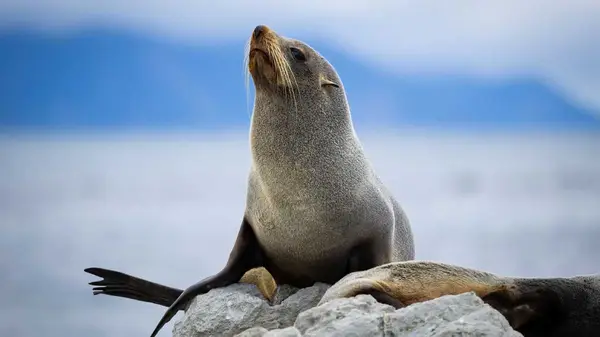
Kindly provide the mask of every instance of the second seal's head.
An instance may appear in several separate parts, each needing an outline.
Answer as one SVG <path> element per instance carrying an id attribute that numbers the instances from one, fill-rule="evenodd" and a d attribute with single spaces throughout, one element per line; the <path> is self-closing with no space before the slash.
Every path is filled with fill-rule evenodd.
<path id="1" fill-rule="evenodd" d="M 303 92 L 312 91 L 316 89 L 331 90 L 338 87 L 342 93 L 343 91 L 341 82 L 336 72 L 326 59 L 304 42 L 280 36 L 275 31 L 264 25 L 259 25 L 253 30 L 250 41 L 248 56 L 248 68 L 257 91 L 265 90 L 269 91 L 298 92 L 302 95 Z"/>

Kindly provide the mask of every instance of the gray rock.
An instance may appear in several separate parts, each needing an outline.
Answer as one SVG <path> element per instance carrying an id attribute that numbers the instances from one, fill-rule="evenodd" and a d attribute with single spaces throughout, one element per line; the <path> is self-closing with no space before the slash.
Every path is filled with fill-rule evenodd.
<path id="1" fill-rule="evenodd" d="M 262 337 L 270 331 L 262 327 L 254 327 L 244 331 L 241 333 L 235 335 L 235 337 Z M 277 330 L 270 330 L 273 332 L 279 330 L 275 329 Z"/>
<path id="2" fill-rule="evenodd" d="M 472 293 L 443 297 L 430 301 L 416 304 L 397 310 L 390 306 L 378 302 L 370 295 L 360 295 L 350 298 L 336 299 L 315 308 L 328 286 L 324 284 L 317 284 L 312 287 L 301 289 L 285 286 L 279 289 L 274 301 L 274 306 L 268 303 L 253 284 L 235 284 L 227 287 L 215 289 L 195 299 L 181 320 L 175 324 L 173 336 L 180 337 L 217 336 L 260 337 L 357 336 L 374 336 L 389 337 L 418 336 L 445 337 L 456 336 L 517 337 L 522 335 L 512 329 L 504 317 Z"/>
<path id="3" fill-rule="evenodd" d="M 235 337 L 303 337 L 300 333 L 294 326 L 282 329 L 267 330 L 267 329 L 261 327 L 257 327 L 251 328 L 239 334 L 235 335 Z"/>
<path id="4" fill-rule="evenodd" d="M 282 287 L 282 291 L 278 291 L 278 296 L 290 294 L 289 297 L 276 299 L 279 304 L 272 305 L 267 302 L 257 289 L 255 285 L 239 283 L 222 288 L 213 289 L 207 293 L 196 297 L 190 305 L 183 318 L 174 325 L 173 336 L 182 337 L 217 336 L 233 336 L 251 328 L 261 327 L 270 330 L 291 327 L 299 313 L 311 308 L 317 304 L 329 286 L 325 284 L 315 284 L 314 286 L 298 290 L 291 287 Z M 243 336 L 260 336 L 261 330 L 255 329 Z M 291 336 L 288 331 L 283 331 L 281 336 Z"/>
<path id="5" fill-rule="evenodd" d="M 264 337 L 302 337 L 301 333 L 294 327 L 293 326 L 284 329 L 280 329 L 272 330 L 265 334 Z"/>
<path id="6" fill-rule="evenodd" d="M 273 299 L 273 304 L 280 304 L 286 299 L 297 292 L 298 292 L 299 289 L 288 285 L 280 285 L 282 286 L 278 286 L 276 293 Z"/>
<path id="7" fill-rule="evenodd" d="M 382 336 L 383 318 L 385 313 L 392 313 L 396 310 L 391 306 L 382 304 L 378 302 L 370 295 L 359 295 L 352 298 L 339 299 L 333 300 L 322 305 L 300 313 L 294 325 L 302 334 L 302 336 L 363 336 L 367 337 L 372 336 Z"/>
<path id="8" fill-rule="evenodd" d="M 485 303 L 473 293 L 463 293 L 465 294 L 444 296 L 434 300 L 412 305 L 389 314 L 384 315 L 383 336 L 429 336 L 433 337 L 452 336 L 462 336 L 517 337 L 522 335 L 511 328 L 507 320 L 497 311 Z"/>

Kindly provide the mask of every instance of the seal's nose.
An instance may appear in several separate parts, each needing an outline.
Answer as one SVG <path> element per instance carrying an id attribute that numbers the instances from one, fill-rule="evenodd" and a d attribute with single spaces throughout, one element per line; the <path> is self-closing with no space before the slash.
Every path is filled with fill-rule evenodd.
<path id="1" fill-rule="evenodd" d="M 255 39 L 257 39 L 266 31 L 267 27 L 263 25 L 258 25 L 254 30 L 253 35 Z"/>

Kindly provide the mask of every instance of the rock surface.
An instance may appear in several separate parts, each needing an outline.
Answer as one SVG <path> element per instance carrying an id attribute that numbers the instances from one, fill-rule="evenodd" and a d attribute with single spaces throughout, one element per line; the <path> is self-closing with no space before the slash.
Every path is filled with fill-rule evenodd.
<path id="1" fill-rule="evenodd" d="M 267 302 L 253 284 L 235 284 L 227 287 L 215 289 L 195 299 L 181 320 L 174 325 L 173 337 L 225 336 L 252 337 L 356 336 L 383 336 L 387 337 L 420 336 L 434 336 L 438 337 L 461 336 L 518 337 L 522 335 L 511 328 L 504 317 L 472 293 L 443 297 L 430 301 L 416 304 L 397 310 L 390 306 L 378 302 L 370 295 L 359 295 L 353 298 L 337 299 L 319 306 L 315 307 L 329 286 L 322 284 L 317 284 L 311 287 L 298 290 L 287 286 L 280 287 L 272 305 Z"/>

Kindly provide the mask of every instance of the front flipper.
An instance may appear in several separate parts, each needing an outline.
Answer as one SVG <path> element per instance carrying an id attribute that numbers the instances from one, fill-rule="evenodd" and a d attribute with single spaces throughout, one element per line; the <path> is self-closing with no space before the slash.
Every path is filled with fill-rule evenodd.
<path id="1" fill-rule="evenodd" d="M 214 288 L 223 287 L 238 282 L 246 272 L 253 268 L 262 266 L 263 262 L 263 254 L 254 232 L 246 219 L 244 217 L 239 232 L 225 268 L 215 275 L 207 278 L 187 288 L 183 292 L 166 311 L 151 335 L 153 337 L 159 332 L 161 328 L 173 318 L 178 311 L 186 308 L 190 301 L 200 294 L 203 294 Z"/>

